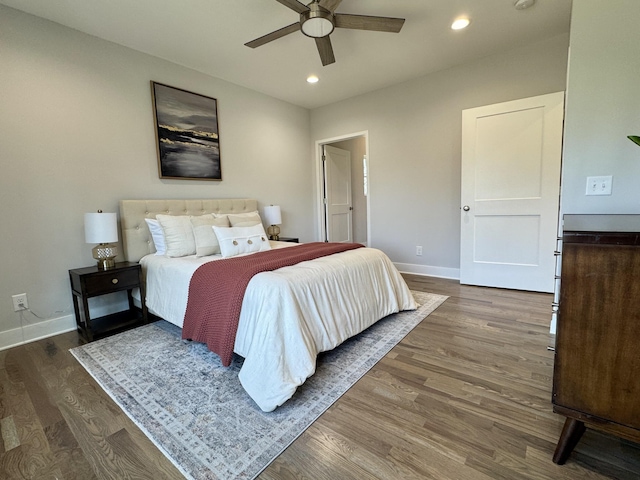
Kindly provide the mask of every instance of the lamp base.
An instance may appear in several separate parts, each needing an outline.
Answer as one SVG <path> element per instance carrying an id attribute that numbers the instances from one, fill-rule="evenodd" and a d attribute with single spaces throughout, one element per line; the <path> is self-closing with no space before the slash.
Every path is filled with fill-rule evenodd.
<path id="1" fill-rule="evenodd" d="M 270 240 L 274 240 L 275 241 L 279 240 L 280 228 L 280 227 L 276 225 L 272 225 L 268 227 L 267 231 Z"/>
<path id="2" fill-rule="evenodd" d="M 110 269 L 115 268 L 115 260 L 112 258 L 108 258 L 106 259 L 102 259 L 97 261 L 97 266 L 99 270 L 106 270 Z"/>
<path id="3" fill-rule="evenodd" d="M 97 260 L 97 266 L 99 270 L 107 270 L 115 267 L 115 260 L 114 260 L 117 255 L 117 246 L 112 244 L 101 243 L 92 249 L 93 258 Z"/>

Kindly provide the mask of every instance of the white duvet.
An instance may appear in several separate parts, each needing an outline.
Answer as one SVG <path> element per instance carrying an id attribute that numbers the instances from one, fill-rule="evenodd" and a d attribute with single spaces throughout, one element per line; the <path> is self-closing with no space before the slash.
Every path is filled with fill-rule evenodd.
<path id="1" fill-rule="evenodd" d="M 271 411 L 289 399 L 300 385 L 315 372 L 317 354 L 332 349 L 350 337 L 359 333 L 383 317 L 398 311 L 416 309 L 416 304 L 404 280 L 386 255 L 377 249 L 359 248 L 272 271 L 255 275 L 247 286 L 240 316 L 234 351 L 245 358 L 239 377 L 243 387 L 263 411 Z M 146 273 L 147 307 L 156 315 L 182 328 L 191 276 L 201 264 L 221 258 L 221 256 L 169 258 L 162 256 L 148 255 L 140 261 Z M 279 242 L 271 242 L 274 248 L 295 245 Z"/>

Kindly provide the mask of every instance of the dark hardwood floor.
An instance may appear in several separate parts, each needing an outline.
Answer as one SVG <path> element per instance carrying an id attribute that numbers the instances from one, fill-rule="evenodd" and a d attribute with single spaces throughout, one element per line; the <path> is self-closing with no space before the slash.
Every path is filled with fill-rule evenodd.
<path id="1" fill-rule="evenodd" d="M 405 275 L 411 289 L 450 295 L 449 299 L 416 328 L 316 422 L 260 475 L 261 479 L 480 479 L 640 479 L 640 446 L 588 430 L 564 467 L 553 464 L 551 459 L 564 419 L 552 413 L 551 394 L 553 355 L 546 347 L 553 341 L 548 332 L 551 295 L 462 286 L 455 281 Z M 177 470 L 113 402 L 67 351 L 82 342 L 74 331 L 0 352 L 0 479 L 182 479 Z"/>

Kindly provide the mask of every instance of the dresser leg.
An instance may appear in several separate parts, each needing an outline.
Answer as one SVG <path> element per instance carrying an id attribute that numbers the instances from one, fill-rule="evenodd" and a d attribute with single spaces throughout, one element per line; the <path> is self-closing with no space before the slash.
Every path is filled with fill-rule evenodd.
<path id="1" fill-rule="evenodd" d="M 564 464 L 584 433 L 586 428 L 583 422 L 571 418 L 567 418 L 564 425 L 562 432 L 558 441 L 556 449 L 553 456 L 553 462 L 559 465 Z"/>

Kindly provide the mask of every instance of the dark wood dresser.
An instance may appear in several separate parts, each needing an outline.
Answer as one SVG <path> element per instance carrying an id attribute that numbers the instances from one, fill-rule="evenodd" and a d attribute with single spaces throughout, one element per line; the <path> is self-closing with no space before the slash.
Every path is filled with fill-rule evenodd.
<path id="1" fill-rule="evenodd" d="M 566 215 L 564 219 L 561 260 L 560 292 L 553 385 L 553 403 L 555 412 L 567 418 L 553 458 L 554 462 L 560 464 L 565 462 L 587 428 L 593 428 L 640 443 L 640 215 Z"/>

